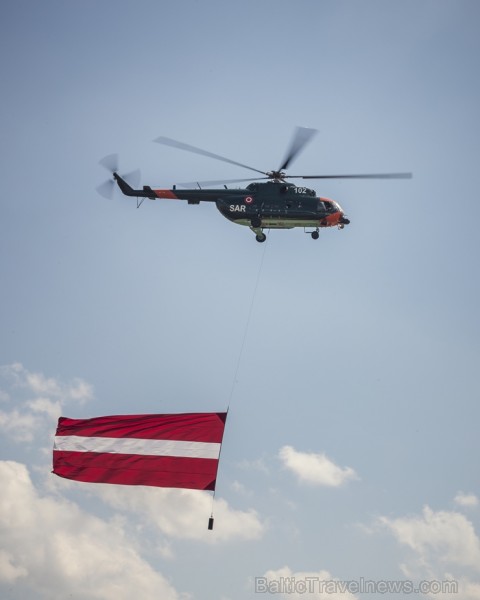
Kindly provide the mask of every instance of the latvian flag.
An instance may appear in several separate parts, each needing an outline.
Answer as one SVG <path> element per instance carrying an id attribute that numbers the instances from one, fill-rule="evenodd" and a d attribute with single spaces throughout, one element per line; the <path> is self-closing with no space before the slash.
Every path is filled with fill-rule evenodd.
<path id="1" fill-rule="evenodd" d="M 129 415 L 109 416 L 87 419 L 73 419 L 60 417 L 53 448 L 53 473 L 64 478 L 86 482 L 138 485 L 209 490 L 214 490 L 226 418 L 226 413 L 184 413 L 180 414 Z"/>

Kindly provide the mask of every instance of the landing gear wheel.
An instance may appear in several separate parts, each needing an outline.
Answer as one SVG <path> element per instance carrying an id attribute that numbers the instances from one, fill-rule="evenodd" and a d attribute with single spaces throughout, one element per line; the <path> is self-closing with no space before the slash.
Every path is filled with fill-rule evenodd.
<path id="1" fill-rule="evenodd" d="M 261 243 L 266 241 L 266 235 L 263 233 L 261 233 L 256 235 L 256 241 Z"/>
<path id="2" fill-rule="evenodd" d="M 317 240 L 319 237 L 319 232 L 317 231 L 313 231 L 311 234 L 312 239 Z"/>

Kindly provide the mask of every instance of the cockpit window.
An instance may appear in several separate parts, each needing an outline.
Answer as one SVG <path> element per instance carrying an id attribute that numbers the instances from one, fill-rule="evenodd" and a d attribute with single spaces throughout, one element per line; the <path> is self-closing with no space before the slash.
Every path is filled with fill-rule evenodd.
<path id="1" fill-rule="evenodd" d="M 328 214 L 332 214 L 338 212 L 342 212 L 340 207 L 335 201 L 324 198 L 318 198 L 318 210 L 321 212 L 325 212 Z"/>

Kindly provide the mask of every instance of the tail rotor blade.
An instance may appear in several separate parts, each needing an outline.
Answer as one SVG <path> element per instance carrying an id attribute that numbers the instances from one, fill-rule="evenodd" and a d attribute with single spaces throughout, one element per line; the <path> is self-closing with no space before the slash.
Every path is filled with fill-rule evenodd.
<path id="1" fill-rule="evenodd" d="M 117 172 L 119 168 L 119 157 L 117 153 L 111 154 L 105 157 L 99 161 L 99 164 L 112 173 Z"/>
<path id="2" fill-rule="evenodd" d="M 133 171 L 122 175 L 122 178 L 127 181 L 130 185 L 131 187 L 136 188 L 137 188 L 140 182 L 141 176 L 141 170 L 137 169 Z"/>
<path id="3" fill-rule="evenodd" d="M 103 197 L 109 200 L 111 200 L 113 196 L 115 182 L 112 180 L 108 180 L 96 188 L 96 191 Z"/>

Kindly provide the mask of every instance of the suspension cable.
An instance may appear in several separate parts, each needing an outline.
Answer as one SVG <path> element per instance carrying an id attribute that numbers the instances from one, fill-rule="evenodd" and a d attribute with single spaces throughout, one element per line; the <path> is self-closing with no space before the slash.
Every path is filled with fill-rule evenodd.
<path id="1" fill-rule="evenodd" d="M 237 379 L 246 342 L 254 305 L 259 285 L 260 278 L 263 268 L 264 260 L 268 241 L 268 237 L 266 242 L 265 242 L 257 274 L 254 288 L 250 304 L 246 323 L 237 362 L 227 406 L 227 414 L 229 409 L 237 382 Z"/>
<path id="2" fill-rule="evenodd" d="M 256 278 L 253 292 L 248 312 L 246 324 L 244 329 L 243 336 L 238 357 L 227 406 L 227 418 L 230 407 L 237 382 L 237 379 L 245 347 L 253 310 L 259 284 L 261 274 L 263 269 L 264 259 L 266 254 L 267 240 L 264 245 Z M 208 528 L 209 530 L 213 529 L 214 518 L 213 515 L 213 509 L 216 491 L 216 486 L 214 487 L 212 498 L 212 506 L 211 515 L 209 519 Z M 218 460 L 220 464 L 220 458 L 223 442 L 220 447 Z"/>

